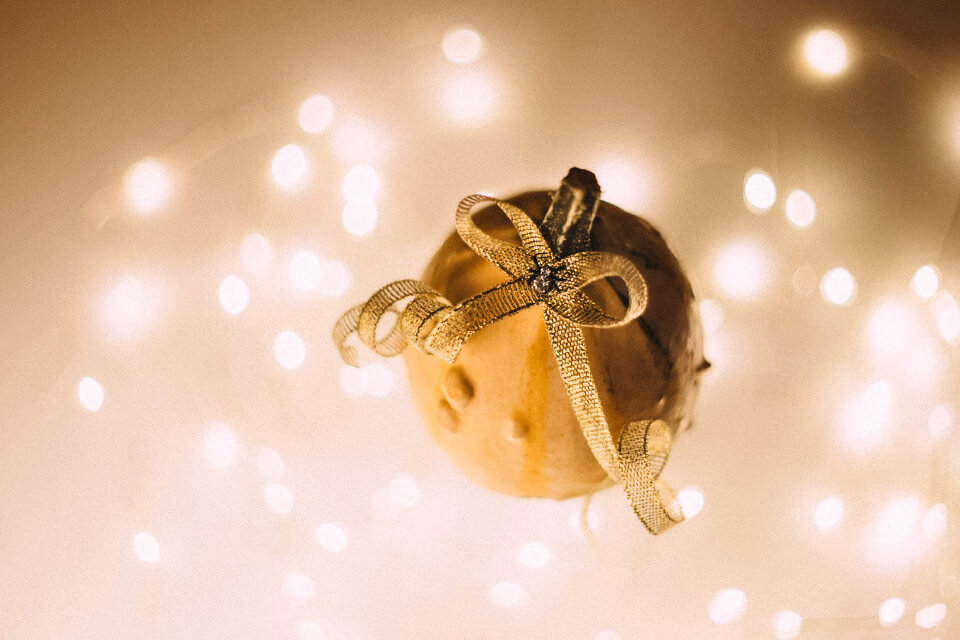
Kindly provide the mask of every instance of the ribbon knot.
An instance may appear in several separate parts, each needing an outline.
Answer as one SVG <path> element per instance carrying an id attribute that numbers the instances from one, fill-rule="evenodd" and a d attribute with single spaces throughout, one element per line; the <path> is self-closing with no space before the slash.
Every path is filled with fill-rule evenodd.
<path id="1" fill-rule="evenodd" d="M 541 306 L 546 327 L 572 407 L 593 454 L 609 476 L 623 485 L 634 511 L 651 533 L 658 534 L 683 519 L 677 500 L 663 501 L 656 480 L 665 463 L 670 447 L 670 428 L 660 420 L 637 420 L 625 426 L 617 443 L 613 441 L 589 366 L 582 327 L 622 327 L 640 316 L 647 305 L 647 286 L 637 267 L 624 256 L 607 252 L 581 251 L 559 259 L 534 223 L 520 208 L 484 195 L 470 195 L 458 203 L 455 226 L 462 240 L 476 253 L 496 265 L 510 277 L 507 281 L 465 300 L 455 307 L 435 290 L 419 280 L 402 280 L 390 283 L 373 294 L 369 300 L 348 310 L 336 323 L 332 336 L 345 362 L 357 366 L 356 350 L 344 343 L 355 331 L 362 342 L 383 357 L 398 355 L 409 343 L 452 364 L 466 340 L 485 326 L 535 304 Z M 521 242 L 520 246 L 490 236 L 477 227 L 469 211 L 480 202 L 494 202 L 514 225 Z M 627 289 L 627 306 L 620 318 L 609 315 L 582 291 L 588 284 L 607 277 L 621 278 Z M 387 314 L 398 317 L 393 326 L 378 340 L 378 325 Z"/>

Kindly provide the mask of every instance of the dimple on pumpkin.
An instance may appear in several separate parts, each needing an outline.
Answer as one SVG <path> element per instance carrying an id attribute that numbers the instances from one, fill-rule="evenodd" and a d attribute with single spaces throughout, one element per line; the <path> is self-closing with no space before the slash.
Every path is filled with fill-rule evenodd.
<path id="1" fill-rule="evenodd" d="M 403 351 L 414 401 L 434 440 L 466 475 L 482 485 L 504 494 L 561 499 L 586 494 L 601 486 L 608 479 L 585 440 L 562 381 L 540 309 L 536 305 L 488 325 L 465 341 L 454 365 L 415 349 Z M 689 428 L 700 375 L 708 365 L 703 359 L 700 323 L 693 292 L 681 266 L 660 235 L 648 222 L 601 200 L 590 233 L 590 249 L 624 255 L 639 269 L 647 284 L 648 304 L 641 317 L 622 327 L 583 330 L 590 366 L 614 442 L 629 421 L 661 418 L 674 434 Z M 507 280 L 506 274 L 466 246 L 455 233 L 447 239 L 425 269 L 422 280 L 455 304 Z M 493 237 L 518 242 L 514 228 L 500 210 L 491 205 L 473 214 L 478 226 Z M 619 280 L 610 279 L 590 285 L 586 292 L 604 308 L 623 311 L 625 292 Z M 550 191 L 524 193 L 507 200 L 540 224 L 553 200 Z"/>

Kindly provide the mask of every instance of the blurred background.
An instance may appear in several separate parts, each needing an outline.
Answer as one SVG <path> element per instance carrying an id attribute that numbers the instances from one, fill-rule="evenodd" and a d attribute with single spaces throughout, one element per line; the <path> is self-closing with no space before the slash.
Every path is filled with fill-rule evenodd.
<path id="1" fill-rule="evenodd" d="M 0 638 L 358 638 L 722 638 L 960 638 L 958 367 L 960 332 L 960 6 L 953 2 L 443 3 L 323 3 L 280 0 L 273 3 L 3 3 L 0 18 Z M 387 281 L 417 276 L 452 227 L 454 206 L 464 195 L 555 188 L 571 165 L 595 170 L 607 199 L 654 222 L 685 265 L 701 304 L 709 360 L 694 428 L 676 442 L 664 476 L 680 493 L 688 521 L 659 537 L 648 536 L 617 489 L 598 494 L 588 509 L 593 541 L 578 524 L 582 503 L 502 497 L 474 486 L 433 446 L 412 407 L 401 361 L 366 356 L 359 370 L 344 368 L 329 338 L 334 319 Z"/>

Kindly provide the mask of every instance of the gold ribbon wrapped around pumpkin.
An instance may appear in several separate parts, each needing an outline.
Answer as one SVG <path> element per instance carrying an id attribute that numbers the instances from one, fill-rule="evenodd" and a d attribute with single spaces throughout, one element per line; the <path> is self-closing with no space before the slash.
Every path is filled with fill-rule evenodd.
<path id="1" fill-rule="evenodd" d="M 608 476 L 622 485 L 637 516 L 651 533 L 659 534 L 684 518 L 676 499 L 664 500 L 656 484 L 671 447 L 671 430 L 662 420 L 640 420 L 629 423 L 614 443 L 591 372 L 582 327 L 610 328 L 623 326 L 637 319 L 647 306 L 647 286 L 639 270 L 626 257 L 608 252 L 584 250 L 560 258 L 547 242 L 538 227 L 523 210 L 507 202 L 481 195 L 471 195 L 461 201 L 456 212 L 456 229 L 464 244 L 507 274 L 508 281 L 469 298 L 454 306 L 433 288 L 418 280 L 399 280 L 380 288 L 368 301 L 347 311 L 336 323 L 332 336 L 345 362 L 357 366 L 356 348 L 344 344 L 355 331 L 362 342 L 385 358 L 399 354 L 409 343 L 452 364 L 465 341 L 483 327 L 534 305 L 541 305 L 544 321 L 568 397 L 590 450 Z M 490 236 L 477 227 L 471 216 L 471 208 L 482 202 L 495 203 L 506 215 L 520 237 L 520 246 Z M 621 318 L 611 317 L 582 291 L 588 284 L 606 278 L 619 278 L 626 287 L 626 309 Z M 385 336 L 377 340 L 378 325 L 387 314 L 397 319 Z"/>

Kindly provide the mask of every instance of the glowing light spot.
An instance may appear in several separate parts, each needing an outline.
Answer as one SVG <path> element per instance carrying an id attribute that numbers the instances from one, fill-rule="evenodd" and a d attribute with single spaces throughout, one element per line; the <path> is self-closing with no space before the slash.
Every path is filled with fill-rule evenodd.
<path id="1" fill-rule="evenodd" d="M 842 519 L 844 511 L 844 504 L 842 500 L 839 496 L 832 496 L 822 500 L 815 509 L 814 519 L 817 527 L 823 531 L 829 530 L 834 528 L 839 524 Z"/>
<path id="2" fill-rule="evenodd" d="M 728 624 L 738 619 L 743 614 L 746 604 L 746 595 L 742 590 L 734 588 L 724 589 L 717 593 L 710 603 L 708 611 L 710 619 L 717 624 Z"/>
<path id="3" fill-rule="evenodd" d="M 96 412 L 101 408 L 105 398 L 104 390 L 101 384 L 93 378 L 89 377 L 83 377 L 78 384 L 78 396 L 81 404 L 87 411 Z"/>
<path id="4" fill-rule="evenodd" d="M 260 273 L 266 271 L 272 259 L 272 250 L 268 240 L 262 235 L 255 233 L 251 233 L 246 236 L 242 242 L 240 251 L 241 261 L 246 269 L 251 272 Z"/>
<path id="5" fill-rule="evenodd" d="M 848 67 L 848 52 L 846 44 L 843 38 L 835 32 L 830 30 L 819 30 L 809 35 L 804 42 L 804 56 L 809 66 L 816 72 L 824 76 L 832 77 L 840 74 Z"/>
<path id="6" fill-rule="evenodd" d="M 421 492 L 419 485 L 411 478 L 407 476 L 398 476 L 391 481 L 388 486 L 388 494 L 392 502 L 400 507 L 407 508 L 414 506 L 420 500 Z"/>
<path id="7" fill-rule="evenodd" d="M 883 627 L 889 627 L 895 625 L 902 617 L 905 611 L 905 604 L 903 600 L 896 597 L 885 599 L 881 604 L 878 611 L 878 616 L 879 624 Z"/>
<path id="8" fill-rule="evenodd" d="M 233 275 L 229 275 L 220 283 L 218 291 L 219 300 L 222 307 L 225 311 L 233 315 L 241 314 L 246 308 L 249 302 L 249 289 L 246 283 L 240 277 Z"/>
<path id="9" fill-rule="evenodd" d="M 747 173 L 743 185 L 743 195 L 744 201 L 750 210 L 758 214 L 766 213 L 776 201 L 777 193 L 776 186 L 772 178 L 764 171 L 755 169 Z"/>
<path id="10" fill-rule="evenodd" d="M 878 546 L 877 551 L 885 555 L 894 553 L 902 548 L 910 539 L 920 519 L 921 504 L 918 498 L 913 495 L 893 500 L 884 507 L 876 523 L 876 539 Z"/>
<path id="11" fill-rule="evenodd" d="M 713 270 L 714 279 L 723 293 L 729 297 L 737 299 L 751 299 L 757 297 L 767 289 L 771 276 L 770 261 L 766 252 L 756 245 L 744 242 L 728 244 L 718 253 Z"/>
<path id="12" fill-rule="evenodd" d="M 294 499 L 292 492 L 284 485 L 277 483 L 271 483 L 266 486 L 264 492 L 265 501 L 270 509 L 281 514 L 287 514 L 292 510 Z"/>
<path id="13" fill-rule="evenodd" d="M 301 605 L 314 597 L 316 588 L 313 580 L 306 575 L 300 572 L 291 572 L 284 580 L 281 589 L 283 595 L 288 602 L 295 605 Z"/>
<path id="14" fill-rule="evenodd" d="M 939 289 L 940 283 L 940 276 L 937 268 L 933 265 L 928 264 L 918 268 L 911 280 L 911 285 L 912 289 L 917 295 L 923 299 L 929 299 L 933 297 Z"/>
<path id="15" fill-rule="evenodd" d="M 864 453 L 873 448 L 882 441 L 892 422 L 892 411 L 894 395 L 892 386 L 886 380 L 879 380 L 871 384 L 863 395 L 839 412 L 837 420 L 845 446 L 853 453 Z"/>
<path id="16" fill-rule="evenodd" d="M 777 640 L 792 640 L 798 637 L 801 631 L 803 619 L 799 613 L 788 610 L 783 610 L 774 615 L 773 620 L 773 625 Z"/>
<path id="17" fill-rule="evenodd" d="M 127 333 L 137 328 L 145 319 L 147 308 L 145 291 L 140 281 L 132 276 L 126 275 L 117 283 L 107 296 L 105 308 L 107 320 L 113 330 L 120 333 Z"/>
<path id="18" fill-rule="evenodd" d="M 476 74 L 471 74 L 447 81 L 444 86 L 442 98 L 443 109 L 449 119 L 459 124 L 468 125 L 473 125 L 481 123 L 493 113 L 496 102 L 496 92 L 490 80 L 484 76 Z"/>
<path id="19" fill-rule="evenodd" d="M 482 36 L 472 28 L 467 26 L 451 28 L 444 36 L 442 43 L 442 51 L 445 58 L 449 61 L 456 64 L 467 64 L 475 62 L 483 53 L 485 44 Z"/>
<path id="20" fill-rule="evenodd" d="M 288 144 L 279 149 L 275 154 L 272 161 L 271 170 L 275 183 L 282 188 L 290 188 L 299 184 L 305 179 L 307 164 L 305 152 L 298 146 L 293 144 Z"/>
<path id="21" fill-rule="evenodd" d="M 619 206 L 629 211 L 640 211 L 648 204 L 650 187 L 648 179 L 639 168 L 626 161 L 618 159 L 612 159 L 601 162 L 597 169 L 596 173 L 599 182 L 603 188 L 603 199 Z"/>
<path id="22" fill-rule="evenodd" d="M 723 305 L 719 301 L 712 299 L 705 299 L 700 301 L 699 308 L 702 323 L 705 335 L 709 336 L 713 334 L 722 327 L 725 315 Z"/>
<path id="23" fill-rule="evenodd" d="M 915 623 L 919 628 L 930 629 L 936 627 L 942 622 L 946 615 L 946 605 L 943 603 L 936 603 L 923 608 L 917 611 L 915 615 Z"/>
<path id="24" fill-rule="evenodd" d="M 305 132 L 315 134 L 325 131 L 330 125 L 334 117 L 335 111 L 334 106 L 330 99 L 326 96 L 321 94 L 317 94 L 307 98 L 302 104 L 298 116 L 298 121 L 300 126 Z"/>
<path id="25" fill-rule="evenodd" d="M 952 433 L 956 418 L 956 411 L 954 405 L 949 402 L 945 402 L 934 407 L 931 411 L 928 420 L 928 426 L 931 437 L 936 443 L 944 442 Z"/>
<path id="26" fill-rule="evenodd" d="M 370 166 L 362 165 L 350 169 L 346 175 L 342 183 L 342 193 L 348 202 L 368 202 L 373 200 L 378 194 L 380 187 L 380 182 L 377 172 Z"/>
<path id="27" fill-rule="evenodd" d="M 348 202 L 344 207 L 342 214 L 342 222 L 345 229 L 350 233 L 354 235 L 365 235 L 371 232 L 376 228 L 378 220 L 378 210 L 375 204 L 371 202 Z"/>
<path id="28" fill-rule="evenodd" d="M 960 339 L 960 309 L 954 297 L 946 291 L 942 291 L 934 297 L 932 303 L 932 308 L 936 321 L 937 330 L 940 336 L 946 341 L 951 344 L 956 344 Z"/>
<path id="29" fill-rule="evenodd" d="M 924 515 L 922 522 L 922 529 L 924 536 L 931 540 L 937 540 L 942 537 L 946 530 L 948 515 L 947 508 L 944 503 L 939 503 L 929 508 Z"/>
<path id="30" fill-rule="evenodd" d="M 240 444 L 233 430 L 230 426 L 225 423 L 217 421 L 210 421 L 204 433 L 203 440 L 203 456 L 209 466 L 219 470 L 227 469 L 236 463 L 240 452 Z"/>
<path id="31" fill-rule="evenodd" d="M 699 514 L 703 507 L 705 502 L 704 497 L 701 491 L 695 488 L 686 488 L 677 493 L 677 498 L 680 503 L 682 511 L 685 518 L 691 518 Z"/>
<path id="32" fill-rule="evenodd" d="M 597 633 L 593 640 L 621 640 L 621 636 L 617 632 L 613 630 L 607 629 L 608 630 L 603 630 Z"/>
<path id="33" fill-rule="evenodd" d="M 304 250 L 297 253 L 292 257 L 289 263 L 288 272 L 289 278 L 296 289 L 303 291 L 309 291 L 317 287 L 321 280 L 323 275 L 323 270 L 319 258 L 311 251 Z"/>
<path id="34" fill-rule="evenodd" d="M 516 554 L 517 560 L 524 566 L 533 569 L 538 569 L 543 568 L 551 562 L 552 558 L 552 553 L 548 547 L 541 542 L 533 541 L 525 544 L 519 548 Z"/>
<path id="35" fill-rule="evenodd" d="M 890 300 L 882 303 L 873 310 L 868 320 L 867 331 L 868 342 L 873 353 L 880 358 L 892 358 L 901 354 L 909 347 L 916 344 L 916 336 L 920 323 L 920 319 L 912 309 L 902 302 L 894 300 Z"/>
<path id="36" fill-rule="evenodd" d="M 306 349 L 303 340 L 295 333 L 291 331 L 282 331 L 276 337 L 274 343 L 274 354 L 278 362 L 284 367 L 288 369 L 295 369 L 302 365 L 306 356 Z"/>
<path id="37" fill-rule="evenodd" d="M 125 192 L 128 203 L 135 211 L 147 214 L 156 212 L 166 205 L 172 193 L 172 180 L 168 171 L 163 165 L 153 159 L 145 159 L 133 166 L 128 172 L 125 182 Z"/>
<path id="38" fill-rule="evenodd" d="M 258 452 L 256 459 L 256 464 L 257 470 L 260 476 L 268 481 L 277 482 L 282 478 L 285 472 L 285 463 L 283 457 L 276 451 L 272 449 L 263 449 Z"/>
<path id="39" fill-rule="evenodd" d="M 393 387 L 393 375 L 390 369 L 381 363 L 373 363 L 364 367 L 366 392 L 370 395 L 375 397 L 382 398 L 390 394 Z"/>
<path id="40" fill-rule="evenodd" d="M 318 623 L 311 621 L 303 621 L 299 626 L 299 631 L 301 640 L 326 640 L 326 634 L 323 627 Z"/>
<path id="41" fill-rule="evenodd" d="M 151 534 L 144 532 L 138 532 L 133 539 L 133 547 L 135 555 L 142 561 L 148 563 L 155 563 L 159 560 L 160 554 L 160 548 L 158 540 Z"/>
<path id="42" fill-rule="evenodd" d="M 388 143 L 386 134 L 370 123 L 352 117 L 337 121 L 332 130 L 331 139 L 332 146 L 339 159 L 345 163 L 369 163 L 379 158 L 385 153 Z"/>
<path id="43" fill-rule="evenodd" d="M 499 607 L 508 608 L 518 608 L 526 605 L 529 599 L 529 595 L 525 588 L 519 584 L 513 581 L 500 581 L 491 588 L 489 596 L 492 603 Z"/>
<path id="44" fill-rule="evenodd" d="M 800 228 L 805 228 L 810 226 L 814 221 L 816 217 L 816 205 L 813 199 L 807 192 L 800 190 L 795 190 L 788 195 L 785 205 L 785 211 L 787 216 L 791 223 Z"/>
<path id="45" fill-rule="evenodd" d="M 817 276 L 815 271 L 809 264 L 803 264 L 797 268 L 791 278 L 791 284 L 795 292 L 802 297 L 806 297 L 814 292 L 817 286 Z"/>
<path id="46" fill-rule="evenodd" d="M 837 267 L 826 272 L 820 281 L 820 289 L 821 295 L 825 301 L 835 305 L 844 306 L 849 305 L 854 300 L 857 290 L 856 282 L 852 274 L 846 269 L 841 267 Z"/>
<path id="47" fill-rule="evenodd" d="M 343 526 L 337 523 L 322 523 L 317 526 L 315 533 L 315 540 L 322 548 L 330 552 L 341 552 L 346 549 L 349 543 L 348 536 Z"/>
<path id="48" fill-rule="evenodd" d="M 352 279 L 350 272 L 347 266 L 342 262 L 334 260 L 330 260 L 322 263 L 321 268 L 321 276 L 319 282 L 319 290 L 322 295 L 330 297 L 338 297 L 344 295 L 349 289 Z"/>
<path id="49" fill-rule="evenodd" d="M 355 367 L 345 364 L 341 366 L 339 373 L 339 379 L 342 390 L 349 396 L 354 397 L 359 397 L 366 391 L 367 379 L 365 369 Z"/>

